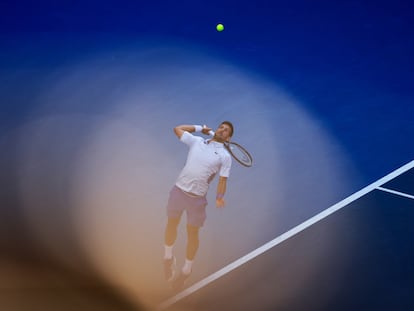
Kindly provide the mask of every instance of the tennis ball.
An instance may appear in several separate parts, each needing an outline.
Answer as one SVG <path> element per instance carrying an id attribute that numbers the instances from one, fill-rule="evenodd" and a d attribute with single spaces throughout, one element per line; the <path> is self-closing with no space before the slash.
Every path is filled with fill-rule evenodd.
<path id="1" fill-rule="evenodd" d="M 220 23 L 219 24 L 218 23 L 216 27 L 217 31 L 219 31 L 220 32 L 224 30 L 224 25 Z"/>

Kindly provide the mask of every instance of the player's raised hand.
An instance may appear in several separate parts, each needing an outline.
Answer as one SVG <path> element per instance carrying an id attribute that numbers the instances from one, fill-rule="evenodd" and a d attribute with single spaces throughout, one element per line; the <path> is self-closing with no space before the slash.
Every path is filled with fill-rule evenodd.
<path id="1" fill-rule="evenodd" d="M 213 129 L 208 127 L 205 125 L 204 124 L 201 132 L 206 135 L 209 135 L 209 132 Z"/>

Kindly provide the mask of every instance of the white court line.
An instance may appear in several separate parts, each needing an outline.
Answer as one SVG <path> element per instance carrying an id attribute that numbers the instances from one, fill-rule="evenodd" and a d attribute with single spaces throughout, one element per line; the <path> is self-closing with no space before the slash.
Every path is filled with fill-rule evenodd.
<path id="1" fill-rule="evenodd" d="M 382 187 L 377 187 L 378 190 L 380 190 L 391 193 L 397 195 L 412 199 L 414 199 L 414 195 L 412 195 L 405 193 L 401 192 L 386 188 Z"/>
<path id="2" fill-rule="evenodd" d="M 159 311 L 164 310 L 184 298 L 233 270 L 256 257 L 293 236 L 309 227 L 363 196 L 403 173 L 414 167 L 414 160 L 376 181 L 341 201 L 333 205 L 325 210 L 279 236 L 251 252 L 233 262 L 191 286 L 174 296 L 161 303 L 156 310 Z"/>

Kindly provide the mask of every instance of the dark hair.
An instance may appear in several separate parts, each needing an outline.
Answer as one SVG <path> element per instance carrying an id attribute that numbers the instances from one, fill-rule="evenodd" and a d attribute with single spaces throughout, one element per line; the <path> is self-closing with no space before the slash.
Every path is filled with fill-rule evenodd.
<path id="1" fill-rule="evenodd" d="M 229 126 L 231 130 L 230 136 L 232 137 L 234 132 L 234 128 L 232 123 L 229 121 L 225 121 L 221 122 L 221 124 L 225 124 Z"/>

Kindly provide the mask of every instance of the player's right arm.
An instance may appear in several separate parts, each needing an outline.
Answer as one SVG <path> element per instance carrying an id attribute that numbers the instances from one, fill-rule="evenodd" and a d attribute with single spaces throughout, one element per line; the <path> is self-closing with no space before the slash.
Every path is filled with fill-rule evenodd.
<path id="1" fill-rule="evenodd" d="M 203 127 L 199 125 L 179 125 L 174 128 L 174 132 L 179 139 L 181 139 L 182 134 L 185 132 L 194 133 L 192 132 L 200 131 L 204 133 L 205 134 L 207 133 L 212 129 L 208 127 Z"/>
<path id="2" fill-rule="evenodd" d="M 174 132 L 179 139 L 181 139 L 182 134 L 186 131 L 192 133 L 196 131 L 196 129 L 194 125 L 179 125 L 174 128 Z"/>

